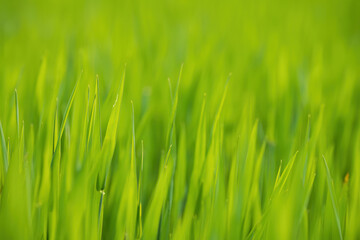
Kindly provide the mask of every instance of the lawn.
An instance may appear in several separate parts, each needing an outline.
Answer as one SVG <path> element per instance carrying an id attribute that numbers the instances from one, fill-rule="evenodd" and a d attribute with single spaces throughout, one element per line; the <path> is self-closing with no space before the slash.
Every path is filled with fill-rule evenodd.
<path id="1" fill-rule="evenodd" d="M 274 0 L 236 1 L 108 0 L 102 1 L 88 0 L 0 0 L 0 239 L 273 239 L 360 239 L 360 0 L 334 0 L 294 1 Z"/>

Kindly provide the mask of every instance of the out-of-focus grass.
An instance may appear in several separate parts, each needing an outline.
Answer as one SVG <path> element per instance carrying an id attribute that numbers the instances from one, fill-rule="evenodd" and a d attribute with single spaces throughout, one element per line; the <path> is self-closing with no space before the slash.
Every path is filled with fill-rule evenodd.
<path id="1" fill-rule="evenodd" d="M 359 239 L 360 190 L 360 13 L 360 2 L 355 0 L 313 1 L 190 1 L 17 1 L 0 1 L 0 239 L 170 239 Z"/>

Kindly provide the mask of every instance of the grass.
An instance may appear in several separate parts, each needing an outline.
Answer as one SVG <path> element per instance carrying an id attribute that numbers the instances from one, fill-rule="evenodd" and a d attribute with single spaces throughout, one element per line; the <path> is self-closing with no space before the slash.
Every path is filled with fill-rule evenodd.
<path id="1" fill-rule="evenodd" d="M 0 239 L 359 239 L 360 190 L 360 31 L 358 27 L 360 6 L 358 1 L 349 0 L 288 2 L 279 0 L 271 1 L 176 1 L 4 1 L 0 1 Z"/>

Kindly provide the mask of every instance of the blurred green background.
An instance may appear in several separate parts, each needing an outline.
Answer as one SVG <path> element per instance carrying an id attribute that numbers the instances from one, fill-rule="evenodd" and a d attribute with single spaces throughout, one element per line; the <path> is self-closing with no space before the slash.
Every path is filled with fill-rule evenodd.
<path id="1" fill-rule="evenodd" d="M 360 29 L 359 3 L 355 1 L 311 1 L 307 2 L 269 1 L 255 1 L 251 3 L 237 1 L 209 2 L 193 1 L 33 1 L 2 1 L 1 6 L 1 109 L 3 125 L 8 122 L 14 88 L 18 89 L 25 120 L 25 124 L 36 123 L 40 114 L 34 113 L 34 109 L 43 107 L 32 97 L 41 64 L 45 59 L 48 70 L 44 74 L 46 90 L 43 94 L 46 99 L 64 95 L 72 86 L 80 69 L 84 70 L 84 74 L 90 81 L 99 73 L 102 97 L 106 96 L 115 80 L 119 80 L 126 63 L 128 85 L 124 94 L 128 104 L 132 98 L 137 109 L 142 105 L 141 96 L 151 95 L 151 105 L 156 106 L 160 129 L 167 115 L 162 113 L 170 106 L 167 78 L 171 77 L 175 83 L 181 63 L 185 65 L 184 76 L 181 84 L 182 98 L 179 114 L 182 121 L 191 118 L 194 105 L 200 105 L 203 92 L 208 94 L 211 107 L 217 107 L 222 88 L 229 73 L 233 74 L 228 101 L 231 105 L 226 109 L 225 118 L 230 123 L 235 124 L 243 105 L 252 100 L 254 114 L 264 125 L 275 124 L 267 136 L 272 140 L 277 139 L 285 149 L 300 113 L 305 116 L 323 104 L 329 109 L 343 112 L 343 117 L 338 119 L 338 124 L 331 118 L 331 131 L 338 131 L 337 138 L 345 131 L 337 128 L 353 125 L 354 117 L 346 115 L 346 111 L 356 109 L 359 105 L 359 83 L 358 76 Z"/>

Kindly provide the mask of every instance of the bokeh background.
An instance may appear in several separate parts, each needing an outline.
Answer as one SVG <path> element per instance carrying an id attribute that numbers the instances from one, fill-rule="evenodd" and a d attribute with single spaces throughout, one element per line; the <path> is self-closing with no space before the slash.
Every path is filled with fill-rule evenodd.
<path id="1" fill-rule="evenodd" d="M 127 71 L 126 103 L 133 99 L 137 110 L 148 96 L 156 110 L 158 132 L 161 136 L 162 125 L 170 105 L 168 78 L 172 79 L 175 85 L 180 66 L 184 64 L 184 76 L 181 83 L 182 99 L 179 108 L 180 119 L 186 123 L 192 118 L 194 105 L 201 105 L 203 93 L 207 93 L 213 113 L 216 109 L 228 74 L 232 72 L 231 88 L 227 101 L 232 104 L 225 108 L 225 118 L 231 132 L 235 131 L 234 126 L 243 106 L 251 102 L 254 115 L 266 126 L 268 139 L 276 140 L 280 148 L 288 148 L 287 143 L 292 136 L 299 116 L 306 116 L 319 108 L 323 104 L 339 115 L 327 116 L 332 125 L 327 127 L 335 142 L 343 137 L 347 143 L 339 144 L 343 148 L 350 147 L 352 128 L 357 119 L 356 113 L 346 114 L 359 107 L 359 94 L 360 3 L 356 1 L 304 1 L 300 2 L 278 1 L 259 1 L 247 2 L 226 0 L 221 2 L 215 1 L 23 1 L 2 1 L 0 11 L 1 105 L 1 116 L 5 126 L 8 120 L 7 109 L 12 108 L 13 89 L 17 88 L 23 101 L 19 105 L 26 104 L 32 107 L 22 107 L 27 124 L 38 122 L 39 114 L 34 113 L 37 103 L 33 95 L 41 66 L 45 64 L 49 70 L 43 73 L 46 90 L 42 93 L 46 99 L 50 93 L 61 96 L 72 87 L 79 69 L 84 69 L 85 78 L 94 79 L 97 73 L 100 77 L 101 96 L 106 97 L 114 81 L 119 80 L 125 64 Z M 345 167 L 347 156 L 339 164 Z"/>

